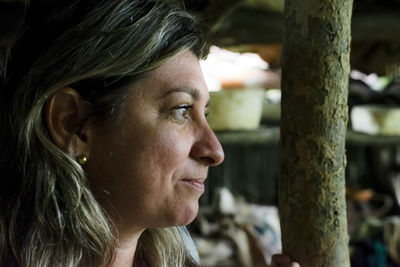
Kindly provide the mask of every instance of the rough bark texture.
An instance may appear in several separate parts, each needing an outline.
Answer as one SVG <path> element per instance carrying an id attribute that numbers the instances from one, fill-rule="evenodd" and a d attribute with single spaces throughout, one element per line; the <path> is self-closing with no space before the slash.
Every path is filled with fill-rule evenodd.
<path id="1" fill-rule="evenodd" d="M 347 123 L 347 105 L 350 39 L 350 24 L 352 8 L 352 0 L 287 0 L 285 4 L 285 23 L 284 46 L 282 61 L 282 87 L 283 93 L 282 104 L 280 185 L 280 204 L 283 252 L 299 262 L 301 266 L 331 266 L 344 267 L 349 265 L 345 194 L 345 135 Z"/>

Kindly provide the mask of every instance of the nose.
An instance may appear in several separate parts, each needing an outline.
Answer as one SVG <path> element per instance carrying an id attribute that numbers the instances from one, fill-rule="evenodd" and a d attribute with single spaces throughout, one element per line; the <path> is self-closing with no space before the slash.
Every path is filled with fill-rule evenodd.
<path id="1" fill-rule="evenodd" d="M 198 137 L 191 149 L 190 153 L 191 157 L 195 159 L 205 165 L 210 166 L 216 166 L 223 162 L 224 158 L 224 152 L 222 147 L 220 143 L 215 134 L 206 122 L 202 130 L 198 132 Z"/>

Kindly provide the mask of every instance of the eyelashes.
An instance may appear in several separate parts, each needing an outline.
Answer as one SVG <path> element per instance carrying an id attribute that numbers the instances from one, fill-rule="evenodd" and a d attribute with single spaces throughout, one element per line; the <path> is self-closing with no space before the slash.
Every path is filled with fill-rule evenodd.
<path id="1" fill-rule="evenodd" d="M 194 106 L 193 105 L 185 104 L 180 104 L 182 105 L 175 106 L 171 111 L 171 116 L 176 120 L 181 121 L 185 121 L 191 119 L 193 115 L 193 110 Z M 206 107 L 206 111 L 204 115 L 206 118 L 209 114 Z"/>
<path id="2" fill-rule="evenodd" d="M 179 105 L 173 108 L 173 112 L 172 112 L 175 118 L 183 120 L 184 119 L 188 119 L 190 118 L 190 114 L 189 114 L 192 109 L 193 109 L 193 105 L 181 104 L 183 105 Z"/>

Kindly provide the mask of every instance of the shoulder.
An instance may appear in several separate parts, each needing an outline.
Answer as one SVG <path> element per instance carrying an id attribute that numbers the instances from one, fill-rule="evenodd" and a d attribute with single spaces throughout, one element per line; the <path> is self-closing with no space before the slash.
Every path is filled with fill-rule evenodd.
<path id="1" fill-rule="evenodd" d="M 180 226 L 178 228 L 184 242 L 186 248 L 190 256 L 199 264 L 200 262 L 199 254 L 194 242 L 190 234 L 185 226 Z"/>

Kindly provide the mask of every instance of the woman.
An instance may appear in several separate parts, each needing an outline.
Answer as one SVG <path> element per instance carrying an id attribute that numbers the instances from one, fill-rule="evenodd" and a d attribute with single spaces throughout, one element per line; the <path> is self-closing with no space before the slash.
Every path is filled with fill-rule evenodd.
<path id="1" fill-rule="evenodd" d="M 188 251 L 178 226 L 190 223 L 198 212 L 198 199 L 203 191 L 208 167 L 220 164 L 224 155 L 220 144 L 206 122 L 208 94 L 197 60 L 205 54 L 204 44 L 195 19 L 176 5 L 166 1 L 126 0 L 111 1 L 101 0 L 93 1 L 67 1 L 31 2 L 26 11 L 24 27 L 2 38 L 1 134 L 0 223 L 0 266 L 189 266 L 197 264 Z"/>

